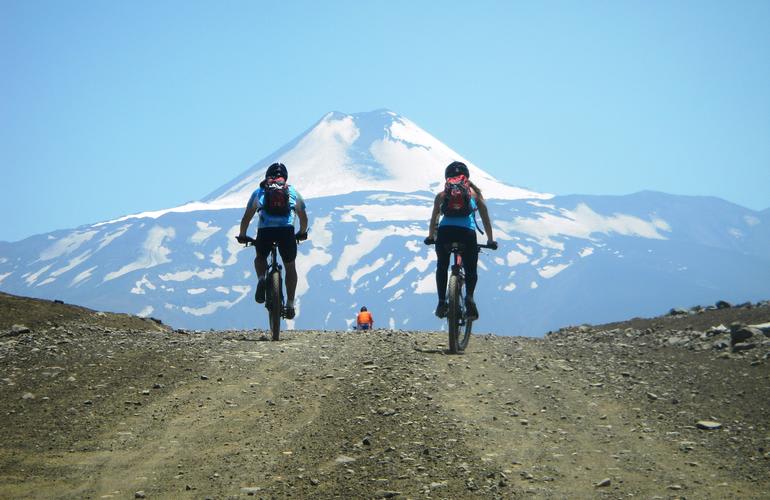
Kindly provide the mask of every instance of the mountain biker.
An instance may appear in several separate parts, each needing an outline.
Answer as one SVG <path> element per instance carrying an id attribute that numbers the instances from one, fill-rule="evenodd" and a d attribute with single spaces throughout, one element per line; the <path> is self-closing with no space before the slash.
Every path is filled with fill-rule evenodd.
<path id="1" fill-rule="evenodd" d="M 357 316 L 357 328 L 360 330 L 369 330 L 373 328 L 373 319 L 372 314 L 368 311 L 366 306 L 362 306 Z"/>
<path id="2" fill-rule="evenodd" d="M 271 251 L 273 242 L 277 243 L 278 249 L 285 268 L 285 277 L 287 300 L 285 307 L 285 319 L 293 319 L 295 315 L 294 302 L 297 279 L 295 260 L 297 253 L 297 242 L 306 239 L 308 220 L 304 200 L 294 186 L 287 185 L 288 173 L 286 166 L 281 163 L 273 163 L 267 168 L 264 179 L 250 197 L 240 225 L 240 232 L 236 239 L 242 243 L 246 242 L 246 234 L 250 223 L 255 214 L 259 213 L 256 249 L 256 256 L 254 263 L 258 281 L 255 297 L 256 303 L 265 303 L 265 278 L 267 266 L 267 257 Z M 271 209 L 270 199 L 274 186 L 280 186 L 281 190 L 278 194 L 287 197 L 285 201 L 288 206 L 282 211 Z M 299 221 L 299 230 L 295 235 L 294 230 L 295 213 Z"/>
<path id="3" fill-rule="evenodd" d="M 479 188 L 470 181 L 468 167 L 462 162 L 454 161 L 445 168 L 445 181 L 463 176 L 462 180 L 469 190 L 469 215 L 457 216 L 445 214 L 446 208 L 447 188 L 436 195 L 426 243 L 436 242 L 435 248 L 437 259 L 436 280 L 438 296 L 438 304 L 434 314 L 440 318 L 446 317 L 448 308 L 446 298 L 450 252 L 449 244 L 456 242 L 464 244 L 463 257 L 463 266 L 465 271 L 466 291 L 466 318 L 473 320 L 478 319 L 479 315 L 473 296 L 477 281 L 478 250 L 476 236 L 478 226 L 475 215 L 476 210 L 480 214 L 487 239 L 487 244 L 494 248 L 498 247 L 493 237 L 493 231 L 486 204 Z"/>

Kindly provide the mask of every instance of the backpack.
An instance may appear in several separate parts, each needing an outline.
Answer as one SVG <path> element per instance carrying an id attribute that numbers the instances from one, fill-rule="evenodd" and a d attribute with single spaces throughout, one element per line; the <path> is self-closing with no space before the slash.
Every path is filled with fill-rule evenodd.
<path id="1" fill-rule="evenodd" d="M 264 201 L 262 208 L 267 214 L 279 216 L 285 216 L 289 214 L 290 210 L 289 186 L 283 177 L 274 178 L 270 177 L 264 180 Z"/>
<path id="2" fill-rule="evenodd" d="M 441 211 L 445 216 L 456 217 L 464 217 L 470 215 L 473 211 L 471 204 L 471 191 L 468 179 L 463 174 L 446 179 L 444 191 L 445 195 L 442 204 Z"/>

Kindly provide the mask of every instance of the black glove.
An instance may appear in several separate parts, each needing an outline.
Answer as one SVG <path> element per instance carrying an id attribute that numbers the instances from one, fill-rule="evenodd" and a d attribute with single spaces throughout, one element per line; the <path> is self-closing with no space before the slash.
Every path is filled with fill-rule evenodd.
<path id="1" fill-rule="evenodd" d="M 492 249 L 493 250 L 497 250 L 498 248 L 498 243 L 495 241 L 491 241 L 487 243 L 488 248 Z"/>
<path id="2" fill-rule="evenodd" d="M 303 232 L 301 233 L 296 233 L 295 237 L 297 242 L 307 240 L 308 234 L 307 232 Z"/>
<path id="3" fill-rule="evenodd" d="M 431 245 L 435 244 L 435 239 L 430 237 L 426 237 L 424 240 L 424 244 L 427 245 Z"/>
<path id="4" fill-rule="evenodd" d="M 239 243 L 244 244 L 248 243 L 249 240 L 247 236 L 238 235 L 237 237 L 236 235 L 236 239 Z"/>

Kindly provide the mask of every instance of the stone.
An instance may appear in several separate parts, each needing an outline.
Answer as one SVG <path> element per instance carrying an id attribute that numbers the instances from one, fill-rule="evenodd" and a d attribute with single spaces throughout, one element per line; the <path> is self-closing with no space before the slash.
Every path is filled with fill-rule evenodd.
<path id="1" fill-rule="evenodd" d="M 649 400 L 654 401 L 659 399 L 659 396 L 651 392 L 647 392 L 646 395 Z"/>
<path id="2" fill-rule="evenodd" d="M 736 344 L 732 346 L 732 351 L 734 352 L 738 352 L 750 350 L 755 348 L 757 344 L 745 342 L 741 342 Z"/>
<path id="3" fill-rule="evenodd" d="M 714 421 L 706 420 L 701 420 L 696 423 L 696 427 L 703 430 L 716 430 L 722 428 L 722 424 L 718 422 Z"/>
<path id="4" fill-rule="evenodd" d="M 135 492 L 134 497 L 134 498 L 139 499 L 147 498 L 145 492 L 140 490 L 140 491 Z"/>
<path id="5" fill-rule="evenodd" d="M 742 342 L 751 338 L 756 335 L 761 336 L 763 335 L 761 331 L 757 329 L 749 327 L 745 326 L 731 330 L 731 344 L 736 344 Z"/>
<path id="6" fill-rule="evenodd" d="M 346 464 L 351 463 L 356 461 L 356 459 L 352 457 L 344 455 L 340 455 L 342 456 L 338 456 L 335 460 L 335 463 L 340 464 Z"/>
<path id="7" fill-rule="evenodd" d="M 606 478 L 602 480 L 595 484 L 595 487 L 606 487 L 611 485 L 611 480 L 610 478 Z"/>
<path id="8" fill-rule="evenodd" d="M 22 395 L 22 399 L 25 400 L 30 400 L 35 399 L 35 395 L 33 393 L 27 392 Z"/>
<path id="9" fill-rule="evenodd" d="M 384 490 L 377 490 L 374 495 L 375 498 L 393 498 L 397 497 L 402 494 L 401 493 L 400 491 Z"/>
<path id="10" fill-rule="evenodd" d="M 448 482 L 446 481 L 442 481 L 438 482 L 432 482 L 430 485 L 430 489 L 431 491 L 439 489 L 443 489 L 448 487 Z"/>
<path id="11" fill-rule="evenodd" d="M 259 492 L 263 489 L 261 487 L 241 487 L 241 492 L 247 495 L 252 496 L 257 495 L 255 494 Z"/>
<path id="12" fill-rule="evenodd" d="M 674 316 L 688 315 L 689 314 L 688 310 L 681 308 L 673 308 L 669 311 L 669 315 Z"/>
<path id="13" fill-rule="evenodd" d="M 12 335 L 17 335 L 29 333 L 32 331 L 29 328 L 24 325 L 19 324 L 15 324 L 11 327 L 11 331 L 10 331 Z"/>
<path id="14" fill-rule="evenodd" d="M 722 340 L 718 340 L 716 341 L 712 344 L 712 348 L 716 350 L 722 350 L 727 348 L 730 347 L 730 343 L 723 339 Z"/>
<path id="15" fill-rule="evenodd" d="M 715 302 L 716 309 L 728 309 L 732 307 L 730 303 L 726 301 L 722 300 Z"/>

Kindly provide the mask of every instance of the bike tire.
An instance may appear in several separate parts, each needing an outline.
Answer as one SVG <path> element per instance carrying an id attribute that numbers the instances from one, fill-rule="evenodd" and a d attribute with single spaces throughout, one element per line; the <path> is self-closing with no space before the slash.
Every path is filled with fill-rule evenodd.
<path id="1" fill-rule="evenodd" d="M 463 331 L 463 335 L 459 337 L 458 342 L 458 350 L 463 351 L 467 348 L 471 335 L 472 326 L 473 320 L 466 319 L 465 327 Z"/>
<path id="2" fill-rule="evenodd" d="M 452 275 L 449 279 L 447 296 L 448 300 L 448 315 L 447 313 L 448 327 L 449 351 L 452 354 L 456 354 L 460 351 L 458 342 L 460 323 L 462 314 L 462 310 L 460 302 L 460 280 L 456 275 Z"/>
<path id="3" fill-rule="evenodd" d="M 282 306 L 281 279 L 280 272 L 274 272 L 270 274 L 270 281 L 269 285 L 271 290 L 270 297 L 269 319 L 272 341 L 278 341 L 280 336 L 280 330 Z"/>

